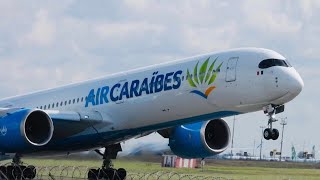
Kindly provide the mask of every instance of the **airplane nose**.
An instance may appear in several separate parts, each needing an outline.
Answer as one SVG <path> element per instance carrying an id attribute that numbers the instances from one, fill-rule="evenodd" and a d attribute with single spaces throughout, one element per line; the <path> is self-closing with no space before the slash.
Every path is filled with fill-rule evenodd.
<path id="1" fill-rule="evenodd" d="M 299 72 L 295 72 L 292 77 L 291 80 L 290 85 L 291 83 L 290 92 L 293 94 L 297 95 L 301 92 L 303 87 L 304 87 L 304 83 L 301 77 L 298 73 Z"/>

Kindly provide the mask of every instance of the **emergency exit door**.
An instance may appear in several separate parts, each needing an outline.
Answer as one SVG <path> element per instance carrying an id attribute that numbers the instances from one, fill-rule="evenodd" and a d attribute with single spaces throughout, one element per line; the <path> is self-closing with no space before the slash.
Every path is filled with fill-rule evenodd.
<path id="1" fill-rule="evenodd" d="M 229 82 L 236 81 L 236 70 L 238 59 L 240 57 L 233 57 L 229 59 L 227 64 L 226 75 L 226 82 Z"/>

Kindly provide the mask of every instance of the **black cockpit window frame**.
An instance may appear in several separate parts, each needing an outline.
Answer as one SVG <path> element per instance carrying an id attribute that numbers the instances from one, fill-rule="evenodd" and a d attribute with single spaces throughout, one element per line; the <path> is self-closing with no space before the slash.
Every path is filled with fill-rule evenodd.
<path id="1" fill-rule="evenodd" d="M 292 67 L 291 63 L 286 59 L 285 61 L 288 66 L 288 67 Z"/>
<path id="2" fill-rule="evenodd" d="M 287 60 L 277 59 L 265 59 L 261 61 L 258 66 L 261 69 L 265 69 L 276 66 L 289 67 L 290 67 L 292 66 L 285 61 Z"/>

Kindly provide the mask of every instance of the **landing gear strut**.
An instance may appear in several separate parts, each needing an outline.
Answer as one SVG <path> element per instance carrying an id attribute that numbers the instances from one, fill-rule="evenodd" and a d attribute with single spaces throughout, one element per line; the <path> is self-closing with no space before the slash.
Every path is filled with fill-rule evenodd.
<path id="1" fill-rule="evenodd" d="M 36 176 L 36 168 L 33 166 L 24 166 L 21 160 L 21 155 L 17 154 L 13 157 L 12 163 L 8 164 L 10 165 L 0 166 L 0 179 L 15 179 L 30 180 L 34 179 Z"/>
<path id="2" fill-rule="evenodd" d="M 96 152 L 103 157 L 103 163 L 101 168 L 97 169 L 90 169 L 88 173 L 88 180 L 106 179 L 111 180 L 124 180 L 126 177 L 127 173 L 125 169 L 121 168 L 117 169 L 119 170 L 113 168 L 113 165 L 111 159 L 116 159 L 117 153 L 120 151 L 122 151 L 121 146 L 120 144 L 116 144 L 114 145 L 113 145 L 105 147 L 105 151 L 106 152 L 102 153 L 98 150 L 95 150 L 95 153 Z"/>
<path id="3" fill-rule="evenodd" d="M 279 132 L 278 130 L 273 128 L 272 125 L 272 123 L 278 121 L 275 117 L 275 115 L 284 111 L 284 105 L 278 106 L 272 105 L 268 105 L 263 109 L 265 114 L 267 114 L 268 118 L 268 128 L 265 129 L 263 133 L 263 135 L 266 140 L 271 140 L 269 139 L 276 140 L 277 140 L 279 136 Z"/>

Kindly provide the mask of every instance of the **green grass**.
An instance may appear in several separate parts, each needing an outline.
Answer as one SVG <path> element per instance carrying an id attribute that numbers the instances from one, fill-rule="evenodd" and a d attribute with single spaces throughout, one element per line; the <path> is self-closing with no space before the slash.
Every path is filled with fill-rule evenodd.
<path id="1" fill-rule="evenodd" d="M 141 173 L 146 174 L 156 172 L 171 172 L 181 174 L 190 174 L 196 176 L 202 176 L 223 177 L 229 179 L 244 179 L 275 180 L 281 180 L 288 179 L 292 180 L 309 179 L 320 179 L 320 169 L 316 169 L 319 165 L 312 165 L 308 166 L 301 164 L 290 164 L 271 162 L 265 162 L 229 161 L 216 161 L 210 162 L 202 169 L 184 169 L 166 168 L 162 168 L 158 162 L 145 162 L 129 159 L 120 159 L 113 161 L 115 168 L 120 167 L 125 168 L 129 173 L 134 174 Z M 24 159 L 23 161 L 27 164 L 31 164 L 37 166 L 48 166 L 52 167 L 69 166 L 78 166 L 89 167 L 101 167 L 101 160 L 77 160 L 61 159 L 57 160 L 49 159 Z M 81 173 L 85 176 L 86 172 L 80 172 L 76 171 L 75 174 Z M 67 174 L 65 170 L 64 174 Z"/>

